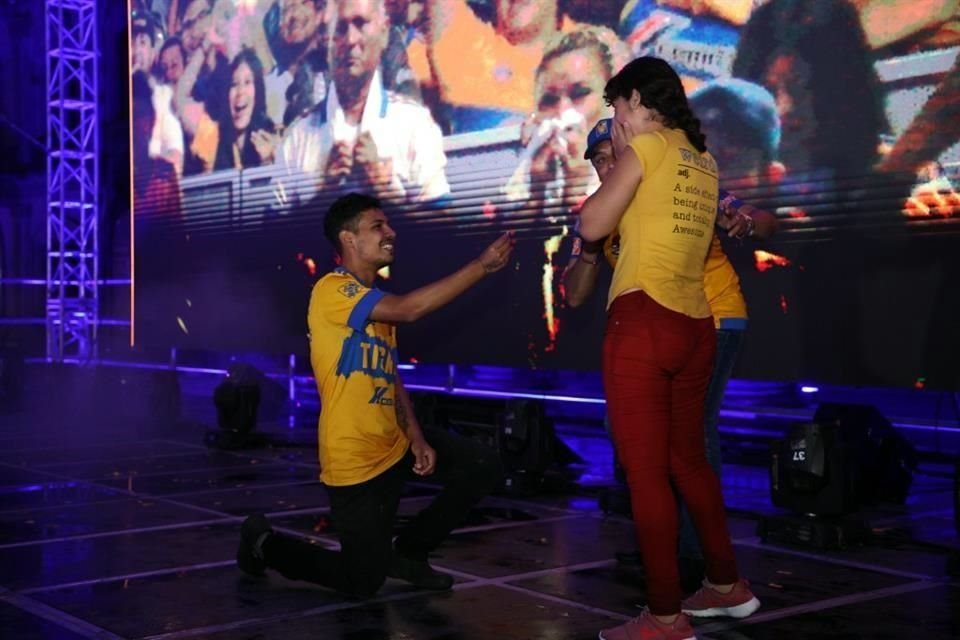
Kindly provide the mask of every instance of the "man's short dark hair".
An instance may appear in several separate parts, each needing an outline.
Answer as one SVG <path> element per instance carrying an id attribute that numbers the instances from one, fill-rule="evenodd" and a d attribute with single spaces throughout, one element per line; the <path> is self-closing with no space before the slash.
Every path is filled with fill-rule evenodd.
<path id="1" fill-rule="evenodd" d="M 375 197 L 361 193 L 351 192 L 335 200 L 331 205 L 324 220 L 324 234 L 338 252 L 342 252 L 339 237 L 340 231 L 346 229 L 354 233 L 358 230 L 359 218 L 363 212 L 376 209 L 382 209 L 381 201 Z"/>
<path id="2" fill-rule="evenodd" d="M 156 46 L 156 42 L 158 34 L 158 26 L 154 17 L 149 13 L 144 11 L 134 10 L 131 15 L 131 40 L 135 39 L 137 35 L 144 34 L 148 36 L 152 46 Z"/>
<path id="3" fill-rule="evenodd" d="M 164 41 L 158 54 L 161 55 L 167 50 L 174 47 L 179 48 L 181 56 L 185 67 L 188 61 L 188 56 L 182 40 L 179 36 L 172 36 L 164 40 Z"/>

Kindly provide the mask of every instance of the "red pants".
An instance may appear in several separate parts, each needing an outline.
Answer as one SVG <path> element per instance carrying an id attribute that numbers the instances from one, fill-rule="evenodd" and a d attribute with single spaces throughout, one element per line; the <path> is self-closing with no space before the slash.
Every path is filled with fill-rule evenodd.
<path id="1" fill-rule="evenodd" d="M 708 579 L 715 584 L 729 584 L 738 580 L 737 569 L 729 535 L 719 481 L 706 460 L 704 438 L 704 403 L 716 349 L 716 334 L 712 319 L 694 319 L 661 306 L 643 291 L 625 294 L 614 300 L 609 311 L 603 350 L 603 378 L 612 432 L 618 458 L 625 471 L 630 490 L 633 517 L 646 574 L 649 609 L 656 615 L 672 615 L 680 612 L 681 592 L 677 558 L 678 510 L 674 487 L 688 508 L 704 551 Z"/>

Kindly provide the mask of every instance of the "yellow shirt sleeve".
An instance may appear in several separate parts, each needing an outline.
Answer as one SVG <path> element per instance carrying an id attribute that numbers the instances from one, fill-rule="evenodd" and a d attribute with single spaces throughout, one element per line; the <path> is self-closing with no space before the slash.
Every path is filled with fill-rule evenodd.
<path id="1" fill-rule="evenodd" d="M 322 320 L 326 325 L 347 326 L 357 331 L 363 331 L 372 310 L 379 300 L 385 295 L 383 291 L 366 287 L 347 274 L 336 274 L 318 282 L 309 311 L 309 321 L 312 326 L 316 320 Z"/>

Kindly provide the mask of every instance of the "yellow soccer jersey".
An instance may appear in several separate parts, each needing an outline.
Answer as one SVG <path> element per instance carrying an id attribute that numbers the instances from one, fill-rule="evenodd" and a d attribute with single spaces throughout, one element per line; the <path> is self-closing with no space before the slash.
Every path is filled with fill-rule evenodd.
<path id="1" fill-rule="evenodd" d="M 339 486 L 358 484 L 377 476 L 397 462 L 405 454 L 409 443 L 397 420 L 396 409 L 397 350 L 395 326 L 369 320 L 369 313 L 385 294 L 378 289 L 365 287 L 354 275 L 341 267 L 320 279 L 313 288 L 308 311 L 311 362 L 321 401 L 318 435 L 318 448 L 321 471 L 320 478 L 326 485 Z"/>

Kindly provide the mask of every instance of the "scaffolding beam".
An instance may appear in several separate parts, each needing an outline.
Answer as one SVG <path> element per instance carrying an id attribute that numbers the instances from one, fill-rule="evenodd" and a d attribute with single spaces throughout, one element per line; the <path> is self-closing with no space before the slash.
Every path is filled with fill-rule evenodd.
<path id="1" fill-rule="evenodd" d="M 95 359 L 99 319 L 98 273 L 99 259 L 98 225 L 99 203 L 98 45 L 96 19 L 96 0 L 46 0 L 47 166 L 46 350 L 47 361 L 86 360 Z"/>

